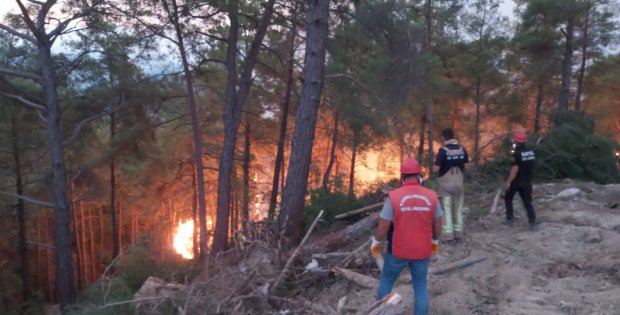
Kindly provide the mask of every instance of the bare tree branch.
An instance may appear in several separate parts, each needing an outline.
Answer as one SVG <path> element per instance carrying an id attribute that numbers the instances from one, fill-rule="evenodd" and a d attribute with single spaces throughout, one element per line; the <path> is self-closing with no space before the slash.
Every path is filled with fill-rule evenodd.
<path id="1" fill-rule="evenodd" d="M 54 204 L 43 201 L 38 200 L 33 198 L 22 195 L 19 195 L 12 193 L 0 190 L 0 194 L 1 194 L 17 198 L 25 201 L 34 204 L 49 208 L 53 208 Z"/>
<path id="2" fill-rule="evenodd" d="M 35 43 L 45 38 L 42 38 L 37 30 L 39 30 L 38 29 L 34 22 L 31 18 L 27 9 L 24 5 L 21 0 L 15 0 L 18 5 L 21 11 L 21 16 L 27 26 L 36 38 L 36 39 L 33 43 L 37 44 Z M 53 1 L 49 1 L 51 2 L 55 2 L 55 0 Z"/>
<path id="3" fill-rule="evenodd" d="M 0 95 L 4 95 L 5 96 L 19 101 L 24 105 L 37 110 L 41 111 L 45 111 L 45 106 L 34 102 L 29 100 L 20 95 L 11 94 L 3 92 L 0 92 Z"/>
<path id="4" fill-rule="evenodd" d="M 32 80 L 38 83 L 40 82 L 41 78 L 39 75 L 31 72 L 9 69 L 8 68 L 0 67 L 0 74 L 3 74 L 11 76 L 19 77 Z"/>
<path id="5" fill-rule="evenodd" d="M 4 24 L 0 23 L 0 29 L 4 30 L 9 33 L 20 38 L 32 43 L 36 44 L 36 39 L 33 37 L 29 35 L 18 31 Z"/>
<path id="6" fill-rule="evenodd" d="M 109 114 L 108 112 L 103 112 L 89 117 L 79 122 L 74 129 L 72 133 L 68 138 L 63 141 L 63 145 L 66 146 L 75 140 L 85 125 L 103 116 Z"/>

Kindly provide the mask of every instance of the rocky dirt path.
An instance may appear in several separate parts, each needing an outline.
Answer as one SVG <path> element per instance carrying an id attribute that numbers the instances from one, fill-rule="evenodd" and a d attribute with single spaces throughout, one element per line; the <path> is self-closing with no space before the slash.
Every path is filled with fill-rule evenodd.
<path id="1" fill-rule="evenodd" d="M 442 246 L 440 256 L 433 259 L 432 264 L 436 266 L 474 256 L 487 256 L 486 260 L 471 266 L 445 274 L 429 276 L 431 314 L 443 315 L 456 314 L 590 314 L 607 315 L 620 314 L 620 185 L 600 185 L 568 182 L 535 186 L 535 206 L 540 223 L 539 231 L 530 231 L 519 197 L 515 199 L 516 210 L 515 225 L 509 226 L 503 225 L 504 217 L 503 199 L 495 213 L 485 215 L 467 224 L 465 240 L 459 244 Z M 336 283 L 316 297 L 315 301 L 322 304 L 336 305 L 338 299 L 346 295 L 349 313 L 359 313 L 374 302 L 374 290 L 360 288 L 343 280 Z M 412 295 L 410 284 L 397 285 L 396 291 L 410 300 Z M 490 205 L 493 196 L 482 196 L 486 203 Z M 378 271 L 373 275 L 378 278 Z"/>

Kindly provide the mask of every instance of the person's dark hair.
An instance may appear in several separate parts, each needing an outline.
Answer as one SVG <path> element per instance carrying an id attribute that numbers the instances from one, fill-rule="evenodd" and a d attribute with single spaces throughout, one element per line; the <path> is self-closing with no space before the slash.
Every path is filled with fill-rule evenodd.
<path id="1" fill-rule="evenodd" d="M 419 176 L 419 173 L 415 173 L 417 174 L 401 174 L 401 176 L 402 180 L 406 180 L 410 178 L 417 177 Z"/>
<path id="2" fill-rule="evenodd" d="M 450 140 L 454 138 L 454 133 L 452 129 L 450 128 L 444 128 L 441 133 L 444 140 Z"/>

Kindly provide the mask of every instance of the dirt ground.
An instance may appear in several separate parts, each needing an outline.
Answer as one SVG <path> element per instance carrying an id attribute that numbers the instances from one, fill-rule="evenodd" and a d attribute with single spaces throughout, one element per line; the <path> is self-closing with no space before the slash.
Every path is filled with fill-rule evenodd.
<path id="1" fill-rule="evenodd" d="M 467 196 L 467 206 L 472 207 L 470 213 L 485 211 L 483 215 L 474 220 L 467 220 L 464 241 L 455 245 L 441 245 L 439 257 L 432 258 L 431 266 L 437 266 L 472 256 L 486 256 L 486 260 L 464 268 L 439 275 L 429 275 L 429 285 L 431 314 L 444 315 L 459 314 L 620 314 L 620 185 L 599 185 L 591 183 L 576 183 L 569 180 L 560 183 L 534 185 L 534 204 L 540 224 L 538 231 L 529 231 L 525 212 L 519 198 L 515 198 L 515 222 L 511 227 L 503 224 L 505 212 L 502 198 L 495 213 L 489 213 L 494 195 Z M 346 296 L 346 314 L 363 313 L 374 301 L 374 289 L 366 289 L 343 279 L 334 281 L 326 288 L 316 293 L 311 302 L 336 308 L 339 300 Z M 397 283 L 395 290 L 405 297 L 407 302 L 411 303 L 412 293 L 411 284 Z M 379 271 L 360 268 L 359 272 L 379 278 Z M 351 244 L 352 249 L 367 240 L 359 240 L 359 244 Z"/>
<path id="2" fill-rule="evenodd" d="M 505 209 L 501 198 L 494 212 L 490 211 L 495 193 L 466 195 L 466 222 L 464 240 L 454 245 L 441 245 L 439 255 L 431 259 L 431 269 L 468 258 L 484 256 L 484 261 L 441 274 L 430 274 L 428 278 L 431 315 L 504 314 L 508 315 L 529 314 L 542 315 L 563 314 L 620 315 L 620 185 L 600 185 L 567 180 L 560 183 L 534 185 L 534 204 L 540 225 L 538 231 L 530 231 L 524 209 L 519 198 L 515 198 L 515 223 L 511 226 L 504 225 Z M 315 258 L 314 272 L 308 269 L 311 256 L 306 253 L 298 257 L 274 294 L 267 294 L 275 279 L 284 273 L 276 247 L 270 241 L 255 241 L 248 245 L 235 247 L 210 265 L 214 275 L 204 282 L 197 281 L 181 290 L 184 301 L 183 314 L 366 314 L 375 301 L 376 280 L 371 279 L 366 288 L 335 273 L 336 266 L 377 279 L 381 273 L 368 251 L 370 231 L 365 227 L 357 239 L 332 252 L 343 254 L 348 258 Z M 400 279 L 394 288 L 403 298 L 401 306 L 412 305 L 413 294 L 411 284 Z M 161 314 L 157 304 L 140 308 L 143 314 Z M 375 311 L 371 314 L 396 315 L 405 314 L 392 308 L 389 313 Z M 316 233 L 314 238 L 320 241 L 325 234 Z"/>

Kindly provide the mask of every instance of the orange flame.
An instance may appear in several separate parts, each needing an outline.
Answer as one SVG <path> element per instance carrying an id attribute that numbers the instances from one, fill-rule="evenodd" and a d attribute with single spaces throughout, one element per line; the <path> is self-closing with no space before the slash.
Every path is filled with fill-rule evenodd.
<path id="1" fill-rule="evenodd" d="M 173 242 L 173 246 L 176 252 L 186 259 L 192 259 L 194 255 L 193 254 L 193 240 L 194 224 L 193 220 L 188 220 L 184 222 L 179 221 L 179 225 L 176 229 Z"/>

